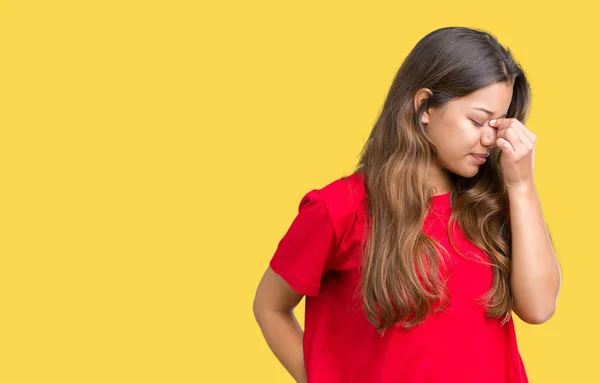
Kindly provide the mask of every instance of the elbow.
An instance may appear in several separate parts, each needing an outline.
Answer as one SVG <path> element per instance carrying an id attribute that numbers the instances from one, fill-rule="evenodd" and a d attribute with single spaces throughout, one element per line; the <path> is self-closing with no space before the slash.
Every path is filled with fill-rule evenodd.
<path id="1" fill-rule="evenodd" d="M 260 321 L 262 316 L 262 306 L 260 303 L 260 299 L 259 301 L 258 296 L 255 296 L 252 307 L 254 317 L 257 323 L 260 325 Z"/>
<path id="2" fill-rule="evenodd" d="M 253 301 L 252 307 L 253 315 L 257 324 L 262 328 L 264 323 L 265 323 L 274 311 L 270 302 L 264 297 L 261 294 L 257 293 Z"/>
<path id="3" fill-rule="evenodd" d="M 535 325 L 543 324 L 550 320 L 555 315 L 558 298 L 558 292 L 555 294 L 549 294 L 545 292 L 542 294 L 526 294 L 514 295 L 513 305 L 513 311 L 524 323 Z"/>
<path id="4" fill-rule="evenodd" d="M 514 311 L 522 321 L 528 324 L 539 325 L 545 323 L 551 319 L 555 313 L 556 309 L 555 305 L 544 309 L 540 309 L 533 311 L 529 312 L 525 311 L 526 312 L 520 311 L 522 312 Z"/>

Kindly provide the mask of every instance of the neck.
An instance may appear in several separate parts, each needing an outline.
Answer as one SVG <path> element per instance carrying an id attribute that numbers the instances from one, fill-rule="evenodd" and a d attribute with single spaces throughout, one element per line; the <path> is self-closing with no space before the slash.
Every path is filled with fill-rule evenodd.
<path id="1" fill-rule="evenodd" d="M 452 190 L 452 186 L 449 171 L 441 167 L 437 163 L 433 163 L 430 170 L 429 177 L 429 185 L 434 189 L 434 195 L 439 195 L 448 193 Z"/>

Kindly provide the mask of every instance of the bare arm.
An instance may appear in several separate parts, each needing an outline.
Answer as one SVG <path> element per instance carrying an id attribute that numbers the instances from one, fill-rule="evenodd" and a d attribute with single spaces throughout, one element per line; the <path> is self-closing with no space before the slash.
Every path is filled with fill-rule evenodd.
<path id="1" fill-rule="evenodd" d="M 269 347 L 279 361 L 297 382 L 306 382 L 306 374 L 303 353 L 303 332 L 294 314 L 293 310 L 304 296 L 291 288 L 286 281 L 269 267 L 263 276 L 257 288 L 253 306 L 254 315 Z"/>
<path id="2" fill-rule="evenodd" d="M 531 324 L 540 324 L 545 322 L 554 314 L 561 283 L 561 274 L 560 269 L 542 213 L 539 199 L 534 186 L 530 185 L 509 190 L 512 243 L 511 287 L 514 300 L 513 311 L 524 321 Z"/>

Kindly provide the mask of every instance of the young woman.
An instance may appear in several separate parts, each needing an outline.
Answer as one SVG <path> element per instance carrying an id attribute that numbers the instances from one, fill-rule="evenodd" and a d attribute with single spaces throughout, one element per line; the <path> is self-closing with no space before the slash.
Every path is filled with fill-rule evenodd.
<path id="1" fill-rule="evenodd" d="M 530 107 L 530 87 L 523 71 L 510 54 L 490 33 L 466 28 L 454 27 L 435 30 L 419 41 L 398 70 L 381 113 L 367 141 L 355 172 L 305 194 L 299 203 L 299 212 L 279 244 L 257 289 L 253 310 L 268 346 L 297 382 L 322 383 L 436 383 L 528 382 L 517 345 L 512 312 L 530 325 L 547 321 L 555 311 L 562 276 L 546 226 L 534 184 L 533 169 L 535 135 L 524 126 Z M 293 313 L 293 308 L 306 296 L 304 334 Z"/>

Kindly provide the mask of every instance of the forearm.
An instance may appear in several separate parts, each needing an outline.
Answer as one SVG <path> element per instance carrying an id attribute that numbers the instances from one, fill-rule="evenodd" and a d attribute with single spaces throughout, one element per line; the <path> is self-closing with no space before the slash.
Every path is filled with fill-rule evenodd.
<path id="1" fill-rule="evenodd" d="M 303 352 L 303 332 L 293 312 L 283 312 L 263 310 L 256 314 L 256 318 L 268 345 L 278 360 L 297 382 L 306 382 L 306 376 Z"/>
<path id="2" fill-rule="evenodd" d="M 543 216 L 540 201 L 534 186 L 533 185 L 509 189 L 510 213 L 512 243 L 511 288 L 514 300 L 513 309 L 521 319 L 529 323 L 542 323 L 549 319 L 554 313 L 561 282 L 560 269 Z"/>

